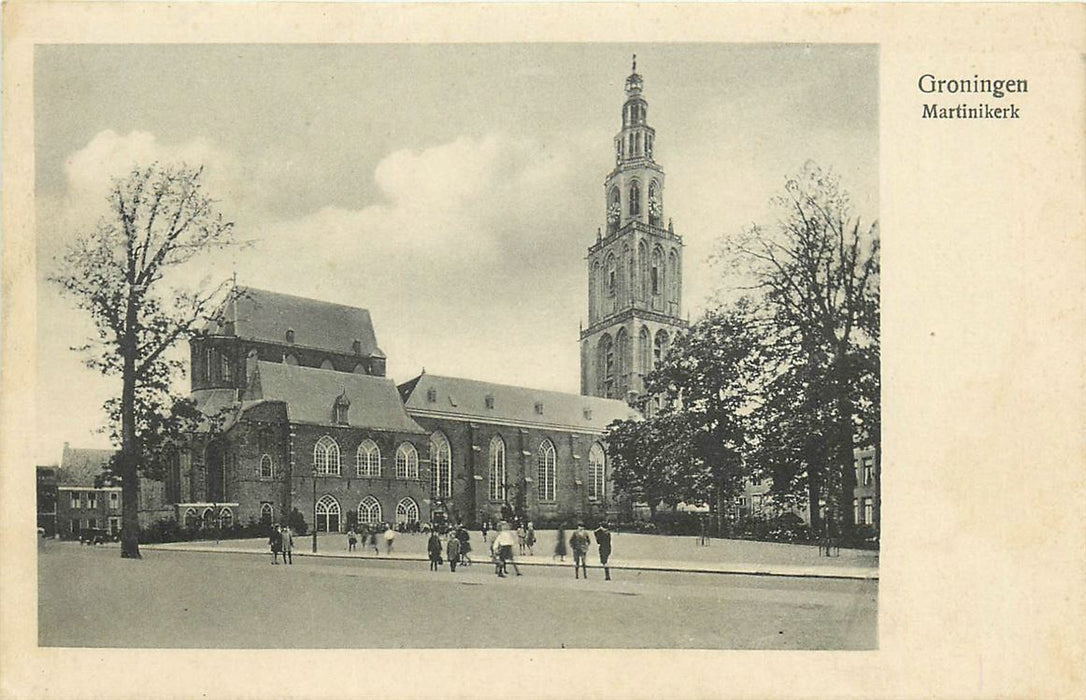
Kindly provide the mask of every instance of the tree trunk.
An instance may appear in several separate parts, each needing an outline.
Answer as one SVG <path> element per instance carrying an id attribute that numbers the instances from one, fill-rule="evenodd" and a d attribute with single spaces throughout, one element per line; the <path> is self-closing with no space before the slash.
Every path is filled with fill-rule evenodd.
<path id="1" fill-rule="evenodd" d="M 141 559 L 138 545 L 139 531 L 139 501 L 138 451 L 136 435 L 135 404 L 136 379 L 135 374 L 136 336 L 136 305 L 131 290 L 126 313 L 126 332 L 123 346 L 123 385 L 121 401 L 122 440 L 119 470 L 122 478 L 122 507 L 121 558 Z"/>
<path id="2" fill-rule="evenodd" d="M 820 537 L 822 528 L 822 521 L 820 508 L 821 486 L 821 480 L 816 467 L 810 464 L 808 466 L 808 509 L 810 521 L 810 535 L 812 540 L 816 540 Z"/>
<path id="3" fill-rule="evenodd" d="M 856 479 L 853 438 L 853 404 L 849 397 L 845 363 L 845 358 L 838 360 L 838 375 L 836 384 L 837 398 L 837 423 L 835 431 L 835 443 L 833 447 L 835 468 L 839 470 L 840 481 L 838 517 L 841 525 L 841 536 L 850 541 L 855 531 L 855 516 L 853 502 L 855 497 Z"/>

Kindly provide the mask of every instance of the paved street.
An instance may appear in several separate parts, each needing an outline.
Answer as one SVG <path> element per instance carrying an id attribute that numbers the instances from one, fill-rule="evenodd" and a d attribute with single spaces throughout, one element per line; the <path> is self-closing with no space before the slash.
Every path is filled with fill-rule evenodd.
<path id="1" fill-rule="evenodd" d="M 587 581 L 574 579 L 571 568 L 524 567 L 525 576 L 497 579 L 486 561 L 450 574 L 447 566 L 435 574 L 423 561 L 297 557 L 294 567 L 270 565 L 268 558 L 249 554 L 164 551 L 145 551 L 142 562 L 120 560 L 116 548 L 93 548 L 49 540 L 39 550 L 39 642 L 45 646 L 279 648 L 539 648 L 572 647 L 790 649 L 872 649 L 877 645 L 877 581 L 771 577 L 626 570 L 607 583 L 596 569 Z"/>

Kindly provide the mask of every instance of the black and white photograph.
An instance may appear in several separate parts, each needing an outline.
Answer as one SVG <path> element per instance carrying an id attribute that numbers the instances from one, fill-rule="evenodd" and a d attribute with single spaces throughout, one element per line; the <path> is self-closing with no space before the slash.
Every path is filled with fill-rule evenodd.
<path id="1" fill-rule="evenodd" d="M 1080 698 L 1085 682 L 1086 536 L 1076 504 L 1086 497 L 1086 312 L 1085 13 L 1073 5 L 881 3 L 116 3 L 12 0 L 4 4 L 0 389 L 0 700 L 171 698 L 787 698 Z"/>
<path id="2" fill-rule="evenodd" d="M 39 556 L 39 641 L 44 646 L 151 647 L 876 649 L 879 539 L 879 290 L 877 47 L 866 45 L 466 45 L 407 46 L 40 46 L 35 67 L 38 244 Z"/>

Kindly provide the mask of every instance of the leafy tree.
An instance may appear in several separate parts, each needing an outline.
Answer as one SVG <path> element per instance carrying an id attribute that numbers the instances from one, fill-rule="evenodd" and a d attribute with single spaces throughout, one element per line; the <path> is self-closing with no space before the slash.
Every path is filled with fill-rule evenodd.
<path id="1" fill-rule="evenodd" d="M 62 257 L 51 279 L 93 319 L 98 336 L 79 349 L 87 353 L 86 365 L 107 375 L 120 378 L 120 394 L 106 403 L 112 434 L 121 446 L 113 468 L 122 485 L 122 558 L 138 558 L 138 474 L 159 475 L 165 459 L 176 447 L 186 420 L 195 418 L 194 407 L 171 396 L 171 378 L 183 368 L 179 362 L 168 359 L 167 350 L 179 341 L 192 336 L 217 306 L 229 286 L 226 282 L 210 289 L 188 290 L 177 288 L 170 274 L 199 255 L 233 244 L 233 223 L 226 222 L 204 190 L 201 169 L 154 166 L 134 168 L 127 177 L 114 180 L 108 197 L 109 209 L 93 229 L 80 235 Z"/>
<path id="2" fill-rule="evenodd" d="M 858 439 L 876 439 L 878 431 L 879 239 L 877 222 L 862 228 L 837 177 L 809 161 L 798 175 L 788 180 L 783 194 L 773 200 L 780 217 L 773 227 L 753 226 L 725 245 L 721 257 L 732 265 L 731 274 L 756 295 L 755 310 L 768 327 L 767 342 L 775 350 L 777 362 L 764 381 L 767 407 L 762 416 L 763 447 L 785 459 L 777 468 L 804 469 L 810 498 L 813 530 L 819 527 L 818 493 L 822 493 L 847 532 L 853 528 L 851 502 L 855 482 L 853 451 Z M 799 475 L 781 472 L 776 478 L 794 482 Z"/>
<path id="3" fill-rule="evenodd" d="M 662 414 L 643 420 L 618 420 L 609 425 L 605 438 L 612 465 L 612 478 L 617 489 L 640 499 L 648 505 L 651 517 L 655 518 L 656 512 L 661 502 L 673 507 L 698 491 L 698 469 L 691 456 L 692 437 L 689 426 L 679 414 Z"/>
<path id="4" fill-rule="evenodd" d="M 744 458 L 748 448 L 748 415 L 752 398 L 751 393 L 761 360 L 757 328 L 749 314 L 749 303 L 744 299 L 731 307 L 710 310 L 684 334 L 679 335 L 664 360 L 646 379 L 648 394 L 659 398 L 663 405 L 661 414 L 675 417 L 687 427 L 690 443 L 687 448 L 694 474 L 693 492 L 684 495 L 684 501 L 693 504 L 709 503 L 714 512 L 720 512 L 722 502 L 735 494 L 749 473 L 749 462 Z"/>

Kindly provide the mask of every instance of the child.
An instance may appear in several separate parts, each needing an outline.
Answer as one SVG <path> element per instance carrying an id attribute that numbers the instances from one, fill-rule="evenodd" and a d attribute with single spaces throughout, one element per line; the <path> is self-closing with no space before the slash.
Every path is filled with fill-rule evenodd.
<path id="1" fill-rule="evenodd" d="M 348 552 L 354 552 L 357 544 L 357 537 L 352 527 L 347 533 L 348 543 Z"/>

